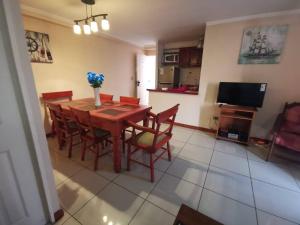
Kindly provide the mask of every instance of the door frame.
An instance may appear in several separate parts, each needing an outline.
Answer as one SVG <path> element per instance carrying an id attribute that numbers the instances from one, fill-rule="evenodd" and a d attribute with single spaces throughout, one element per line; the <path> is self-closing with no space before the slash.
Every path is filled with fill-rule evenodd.
<path id="1" fill-rule="evenodd" d="M 39 102 L 34 81 L 33 74 L 28 55 L 25 40 L 23 22 L 19 2 L 18 0 L 0 0 L 0 5 L 4 10 L 4 15 L 6 26 L 5 32 L 7 33 L 6 37 L 10 43 L 9 47 L 12 53 L 11 66 L 13 70 L 11 74 L 14 81 L 16 90 L 15 90 L 19 105 L 24 109 L 24 113 L 22 113 L 22 118 L 26 132 L 26 138 L 32 151 L 31 156 L 37 179 L 40 186 L 41 196 L 46 212 L 49 221 L 53 222 L 63 215 L 63 212 L 59 205 L 58 197 L 55 185 L 50 158 L 45 132 L 43 128 L 41 114 L 39 106 Z"/>

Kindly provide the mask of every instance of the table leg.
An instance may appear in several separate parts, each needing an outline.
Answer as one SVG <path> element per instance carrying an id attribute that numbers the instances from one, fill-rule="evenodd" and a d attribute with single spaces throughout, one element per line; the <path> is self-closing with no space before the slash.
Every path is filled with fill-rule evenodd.
<path id="1" fill-rule="evenodd" d="M 119 149 L 120 145 L 120 135 L 114 135 L 113 137 L 112 135 L 113 149 L 113 155 L 114 165 L 114 169 L 116 173 L 120 173 L 121 171 L 121 162 L 120 147 Z"/>

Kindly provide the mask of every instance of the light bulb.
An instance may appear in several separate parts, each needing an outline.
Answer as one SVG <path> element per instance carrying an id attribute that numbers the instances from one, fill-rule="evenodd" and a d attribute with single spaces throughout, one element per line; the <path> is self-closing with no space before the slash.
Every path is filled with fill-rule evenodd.
<path id="1" fill-rule="evenodd" d="M 91 34 L 91 28 L 88 24 L 84 24 L 83 27 L 84 34 L 89 35 Z"/>
<path id="2" fill-rule="evenodd" d="M 91 21 L 90 26 L 92 32 L 98 32 L 98 25 L 96 21 Z"/>
<path id="3" fill-rule="evenodd" d="M 77 22 L 76 24 L 73 25 L 73 31 L 74 33 L 79 35 L 80 33 L 81 35 L 81 29 L 80 24 L 79 26 Z"/>
<path id="4" fill-rule="evenodd" d="M 103 30 L 109 30 L 110 29 L 110 25 L 108 20 L 106 18 L 102 19 L 101 24 L 102 31 Z"/>

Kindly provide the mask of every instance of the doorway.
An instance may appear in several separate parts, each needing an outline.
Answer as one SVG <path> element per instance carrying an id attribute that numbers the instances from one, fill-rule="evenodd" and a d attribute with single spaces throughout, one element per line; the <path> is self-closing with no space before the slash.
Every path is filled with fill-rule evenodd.
<path id="1" fill-rule="evenodd" d="M 136 81 L 137 89 L 137 97 L 140 98 L 140 103 L 144 105 L 148 105 L 149 103 L 149 91 L 146 90 L 149 89 L 153 89 L 155 88 L 156 80 L 156 72 L 155 74 L 156 66 L 156 56 L 154 55 L 150 55 L 138 54 L 137 57 L 137 77 Z"/>

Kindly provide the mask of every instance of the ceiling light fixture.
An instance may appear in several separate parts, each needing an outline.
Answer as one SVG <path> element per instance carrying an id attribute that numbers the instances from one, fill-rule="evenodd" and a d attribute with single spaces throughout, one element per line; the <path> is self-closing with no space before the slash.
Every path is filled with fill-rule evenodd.
<path id="1" fill-rule="evenodd" d="M 92 10 L 92 5 L 96 4 L 95 3 L 95 0 L 81 0 L 86 6 L 86 17 L 82 19 L 74 20 L 73 31 L 76 34 L 81 34 L 81 28 L 80 23 L 84 23 L 82 29 L 83 27 L 83 33 L 87 35 L 90 35 L 92 32 L 95 33 L 99 31 L 98 24 L 96 20 L 96 18 L 101 17 L 102 17 L 101 24 L 101 29 L 105 31 L 107 31 L 110 29 L 110 25 L 108 20 L 107 19 L 108 14 L 99 14 L 93 15 Z M 90 6 L 90 15 L 88 15 L 88 6 Z"/>

